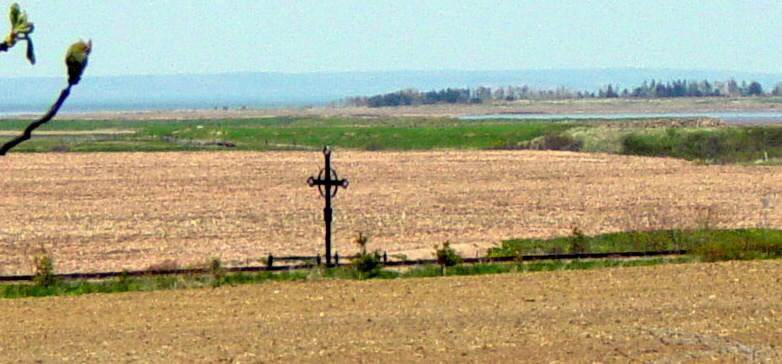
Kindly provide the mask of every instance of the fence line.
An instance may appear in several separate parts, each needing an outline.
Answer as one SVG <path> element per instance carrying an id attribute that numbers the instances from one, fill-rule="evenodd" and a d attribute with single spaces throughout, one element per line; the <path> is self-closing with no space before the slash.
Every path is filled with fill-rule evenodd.
<path id="1" fill-rule="evenodd" d="M 688 254 L 688 250 L 664 250 L 656 251 L 589 253 L 565 254 L 529 255 L 514 257 L 488 257 L 464 258 L 463 262 L 467 264 L 500 262 L 555 260 L 567 260 L 613 258 L 629 258 L 662 256 L 683 255 Z M 270 255 L 266 265 L 258 266 L 226 267 L 223 271 L 230 272 L 268 272 L 309 269 L 320 266 L 321 256 L 296 256 L 274 257 Z M 55 274 L 57 278 L 68 280 L 81 279 L 102 279 L 126 276 L 130 277 L 147 276 L 172 275 L 205 274 L 211 271 L 207 268 L 189 268 L 185 269 L 168 269 L 110 272 L 77 273 Z M 437 264 L 437 259 L 428 259 L 393 261 L 388 261 L 388 256 L 385 252 L 382 256 L 383 266 L 390 267 L 398 267 Z M 0 276 L 0 282 L 27 281 L 32 281 L 35 275 L 12 275 L 8 276 Z M 291 265 L 274 265 L 273 261 L 312 261 L 312 263 L 307 263 Z M 335 253 L 335 266 L 349 266 L 350 263 L 339 263 L 340 258 L 345 259 L 355 258 L 355 256 L 349 256 L 341 257 Z"/>

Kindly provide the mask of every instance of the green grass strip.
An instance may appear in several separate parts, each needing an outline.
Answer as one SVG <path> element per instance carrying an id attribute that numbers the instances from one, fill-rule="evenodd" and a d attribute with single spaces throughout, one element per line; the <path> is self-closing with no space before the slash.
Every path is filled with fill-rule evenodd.
<path id="1" fill-rule="evenodd" d="M 449 276 L 459 276 L 567 270 L 595 269 L 613 267 L 630 267 L 693 262 L 696 258 L 686 257 L 621 260 L 555 261 L 547 261 L 512 263 L 485 263 L 455 266 L 447 268 L 444 275 L 440 266 L 434 265 L 417 266 L 404 271 L 385 269 L 377 270 L 370 273 L 362 273 L 351 267 L 345 267 L 329 269 L 321 268 L 281 272 L 235 273 L 215 275 L 211 274 L 195 274 L 191 275 L 124 277 L 102 280 L 56 280 L 48 285 L 40 285 L 29 283 L 19 283 L 0 285 L 0 298 L 15 298 L 57 296 L 72 296 L 101 293 L 140 292 L 166 290 L 217 287 L 227 285 L 255 284 L 276 281 L 308 281 L 326 279 L 360 280 L 367 279 L 398 279 Z"/>

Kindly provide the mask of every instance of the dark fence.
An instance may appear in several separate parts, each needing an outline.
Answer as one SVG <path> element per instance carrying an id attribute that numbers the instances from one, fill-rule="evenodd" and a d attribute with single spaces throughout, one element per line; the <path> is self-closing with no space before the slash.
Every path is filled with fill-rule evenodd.
<path id="1" fill-rule="evenodd" d="M 619 252 L 595 253 L 563 254 L 529 255 L 514 257 L 488 257 L 464 258 L 463 262 L 467 264 L 501 262 L 516 262 L 550 260 L 604 259 L 632 258 L 660 256 L 685 255 L 688 250 L 665 250 L 661 251 Z M 322 259 L 321 255 L 313 256 L 287 256 L 277 257 L 271 255 L 267 256 L 267 264 L 262 266 L 226 267 L 225 272 L 269 272 L 293 270 L 310 269 L 321 265 Z M 56 274 L 57 278 L 69 280 L 80 279 L 102 279 L 126 276 L 130 277 L 164 275 L 175 275 L 204 274 L 210 271 L 206 268 L 189 268 L 187 269 L 166 269 L 133 271 L 111 272 L 78 273 Z M 398 267 L 437 264 L 437 260 L 433 259 L 407 260 L 388 261 L 388 254 L 384 252 L 381 256 L 384 267 Z M 35 277 L 31 275 L 12 275 L 10 276 L 0 276 L 0 282 L 25 281 L 30 281 Z M 334 266 L 350 266 L 349 260 L 357 256 L 341 256 L 334 254 Z M 285 262 L 303 262 L 298 264 L 282 265 L 274 265 L 276 261 Z M 344 262 L 345 258 L 349 262 Z"/>

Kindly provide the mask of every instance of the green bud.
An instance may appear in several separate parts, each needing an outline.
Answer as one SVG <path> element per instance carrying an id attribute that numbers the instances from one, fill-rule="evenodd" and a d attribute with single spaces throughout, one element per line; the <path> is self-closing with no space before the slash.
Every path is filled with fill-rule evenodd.
<path id="1" fill-rule="evenodd" d="M 19 16 L 21 15 L 21 11 L 19 6 L 18 3 L 13 3 L 10 8 L 10 20 L 13 28 L 18 22 Z"/>
<path id="2" fill-rule="evenodd" d="M 23 38 L 32 33 L 34 29 L 34 25 L 28 21 L 26 12 L 20 10 L 19 4 L 13 3 L 10 9 L 11 32 L 13 36 Z"/>
<path id="3" fill-rule="evenodd" d="M 22 11 L 17 3 L 11 5 L 9 13 L 9 17 L 11 24 L 11 31 L 4 41 L 5 45 L 9 48 L 13 47 L 19 40 L 23 40 L 27 41 L 27 58 L 33 65 L 35 62 L 35 57 L 31 40 L 30 35 L 34 30 L 34 24 L 29 22 L 27 16 L 26 12 Z"/>
<path id="4" fill-rule="evenodd" d="M 92 48 L 92 44 L 91 40 L 87 42 L 80 40 L 69 47 L 65 59 L 68 70 L 69 78 L 69 84 L 72 85 L 78 84 L 82 74 L 88 63 L 88 58 Z"/>

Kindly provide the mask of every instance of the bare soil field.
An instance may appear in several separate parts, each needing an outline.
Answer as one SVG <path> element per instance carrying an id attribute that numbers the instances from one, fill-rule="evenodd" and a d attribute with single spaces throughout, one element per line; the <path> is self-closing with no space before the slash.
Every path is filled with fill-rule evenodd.
<path id="1" fill-rule="evenodd" d="M 335 201 L 335 249 L 342 255 L 356 252 L 352 239 L 360 232 L 370 235 L 369 248 L 404 254 L 411 258 L 432 258 L 432 246 L 449 240 L 468 257 L 481 253 L 504 238 L 567 236 L 575 225 L 588 234 L 626 230 L 681 227 L 782 227 L 782 211 L 776 207 L 782 188 L 782 168 L 767 166 L 703 166 L 679 160 L 561 152 L 511 151 L 359 152 L 337 150 L 334 165 L 342 177 L 350 178 L 350 189 L 340 192 Z M 30 257 L 43 246 L 52 255 L 58 272 L 83 272 L 146 268 L 165 263 L 183 266 L 202 263 L 211 257 L 219 257 L 228 265 L 258 264 L 268 255 L 315 254 L 322 251 L 322 201 L 316 191 L 305 184 L 306 178 L 320 170 L 323 158 L 319 152 L 208 152 L 186 153 L 12 154 L 0 160 L 0 274 L 30 274 Z"/>
<path id="2" fill-rule="evenodd" d="M 382 281 L 318 281 L 278 283 L 208 289 L 33 299 L 4 300 L 0 306 L 0 357 L 10 362 L 291 362 L 599 362 L 782 362 L 782 290 L 782 260 L 734 263 L 670 265 L 650 267 Z"/>

